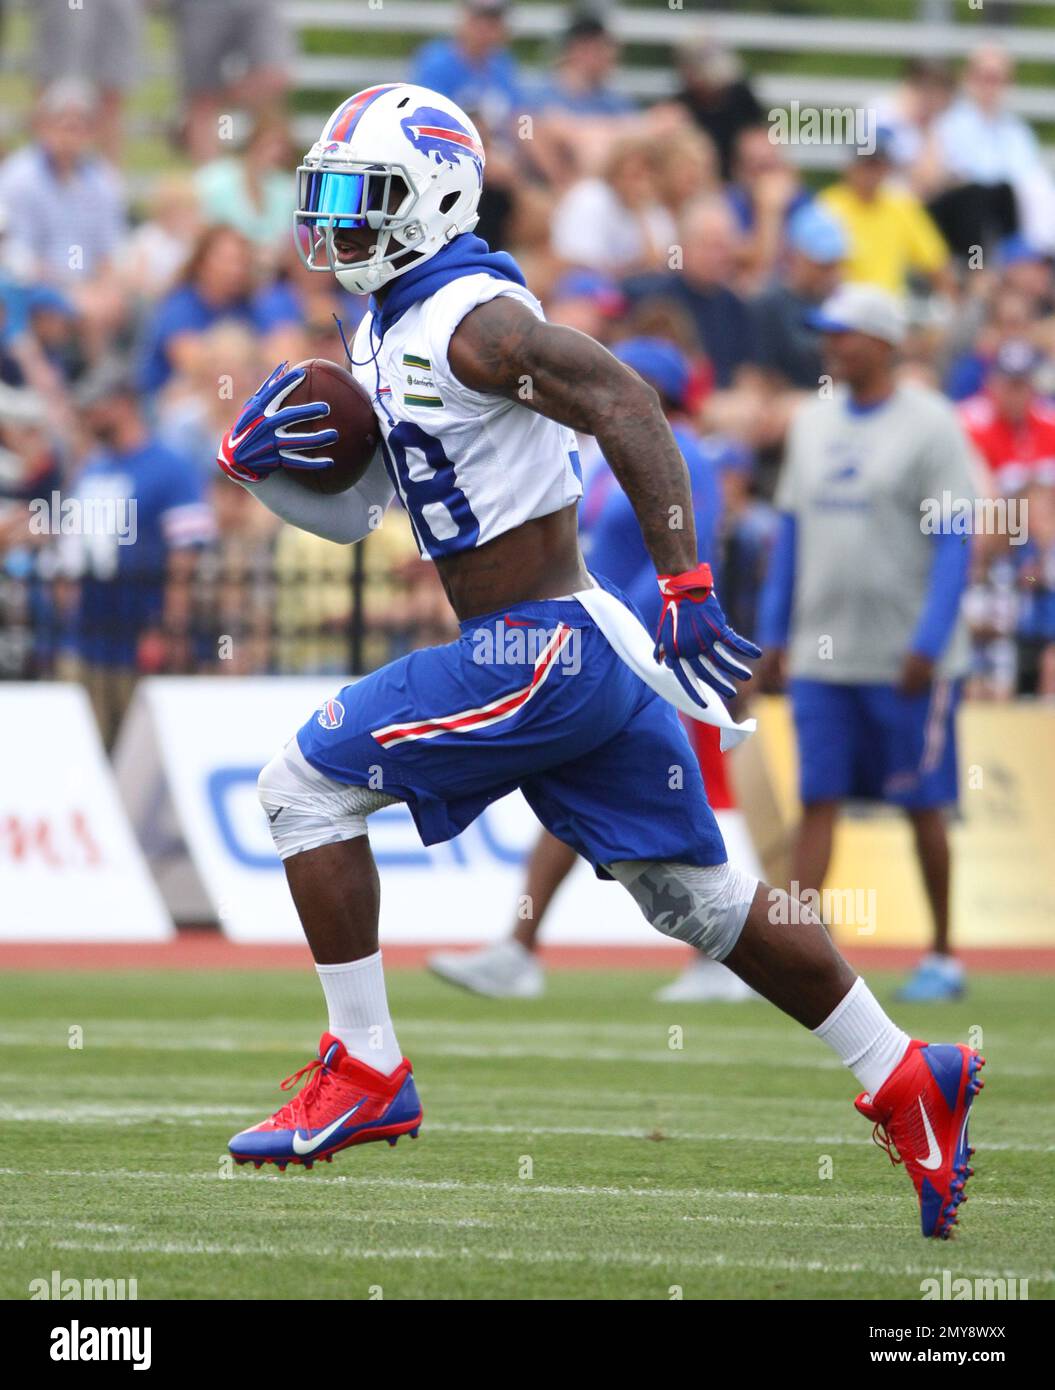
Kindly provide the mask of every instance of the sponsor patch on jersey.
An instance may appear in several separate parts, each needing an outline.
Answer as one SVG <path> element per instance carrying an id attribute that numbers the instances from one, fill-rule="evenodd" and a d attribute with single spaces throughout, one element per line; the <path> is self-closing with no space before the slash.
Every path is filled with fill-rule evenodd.
<path id="1" fill-rule="evenodd" d="M 335 730 L 342 725 L 345 714 L 345 709 L 342 702 L 336 698 L 332 698 L 319 707 L 317 715 L 317 721 L 322 728 L 329 730 Z"/>
<path id="2" fill-rule="evenodd" d="M 417 354 L 403 353 L 402 361 L 405 372 L 404 385 L 409 388 L 404 395 L 404 402 L 407 406 L 427 408 L 442 408 L 444 403 L 437 391 L 433 380 L 431 363 L 428 358 Z"/>

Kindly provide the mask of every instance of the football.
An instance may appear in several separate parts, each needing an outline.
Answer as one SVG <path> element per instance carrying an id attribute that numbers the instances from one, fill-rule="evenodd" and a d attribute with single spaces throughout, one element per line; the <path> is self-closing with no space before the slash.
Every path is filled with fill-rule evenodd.
<path id="1" fill-rule="evenodd" d="M 315 357 L 297 365 L 306 372 L 304 379 L 287 397 L 283 405 L 296 405 L 319 401 L 328 402 L 330 415 L 318 421 L 309 421 L 299 428 L 310 430 L 332 427 L 338 431 L 339 441 L 316 451 L 323 456 L 333 456 L 333 465 L 318 469 L 288 467 L 284 470 L 303 487 L 321 494 L 337 494 L 345 491 L 359 481 L 373 458 L 378 442 L 378 426 L 371 401 L 366 391 L 345 368 L 329 360 Z"/>

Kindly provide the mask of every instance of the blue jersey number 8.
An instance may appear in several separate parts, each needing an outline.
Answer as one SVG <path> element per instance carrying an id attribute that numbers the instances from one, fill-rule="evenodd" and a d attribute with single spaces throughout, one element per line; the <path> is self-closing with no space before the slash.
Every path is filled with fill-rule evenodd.
<path id="1" fill-rule="evenodd" d="M 457 485 L 454 464 L 447 458 L 440 440 L 428 434 L 415 423 L 402 420 L 390 433 L 382 445 L 390 474 L 405 502 L 415 533 L 433 559 L 474 547 L 479 537 L 480 528 L 467 497 Z M 445 510 L 456 530 L 455 534 L 438 538 L 425 516 L 425 508 L 431 504 L 433 510 L 437 504 Z M 407 448 L 419 449 L 433 475 L 423 478 L 412 478 L 407 460 Z"/>

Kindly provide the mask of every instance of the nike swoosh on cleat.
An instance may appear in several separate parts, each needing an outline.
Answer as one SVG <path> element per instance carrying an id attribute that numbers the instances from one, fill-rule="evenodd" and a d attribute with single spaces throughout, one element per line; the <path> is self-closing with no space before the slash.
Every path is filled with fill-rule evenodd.
<path id="1" fill-rule="evenodd" d="M 358 1111 L 365 1102 L 366 1097 L 363 1097 L 350 1109 L 312 1138 L 306 1140 L 301 1138 L 299 1129 L 294 1131 L 292 1146 L 295 1153 L 302 1156 L 312 1153 L 320 1147 L 353 1115 Z"/>
<path id="2" fill-rule="evenodd" d="M 939 1168 L 942 1162 L 942 1154 L 937 1142 L 921 1095 L 918 1102 L 922 1117 L 929 1150 L 926 1158 L 917 1158 L 917 1162 L 922 1168 L 933 1171 Z"/>
<path id="3" fill-rule="evenodd" d="M 267 816 L 270 823 L 274 823 L 285 808 L 281 807 L 272 812 L 268 810 Z"/>

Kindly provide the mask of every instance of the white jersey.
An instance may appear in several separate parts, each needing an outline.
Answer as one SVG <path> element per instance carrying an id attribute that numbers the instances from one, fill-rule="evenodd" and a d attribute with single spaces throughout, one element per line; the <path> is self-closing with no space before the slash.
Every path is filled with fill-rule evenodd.
<path id="1" fill-rule="evenodd" d="M 448 344 L 455 329 L 470 310 L 501 295 L 515 297 L 542 319 L 543 309 L 531 292 L 514 282 L 475 272 L 452 281 L 406 311 L 386 332 L 380 346 L 369 312 L 358 327 L 352 350 L 354 376 L 371 396 L 381 429 L 386 467 L 408 513 L 422 556 L 434 558 L 477 547 L 529 520 L 558 511 L 576 502 L 583 493 L 574 431 L 504 397 L 472 390 L 456 379 L 448 363 Z"/>

